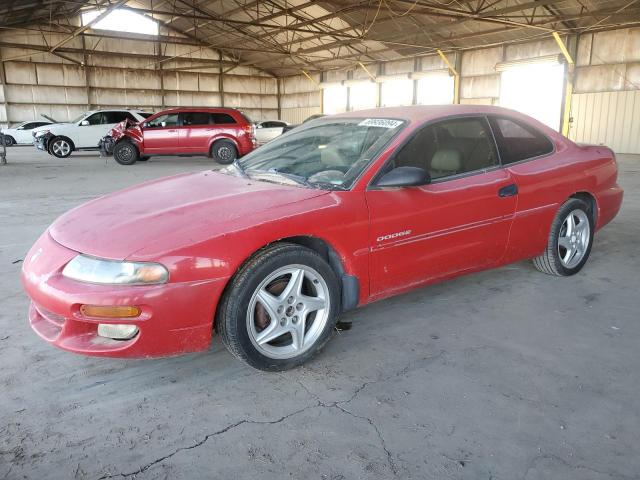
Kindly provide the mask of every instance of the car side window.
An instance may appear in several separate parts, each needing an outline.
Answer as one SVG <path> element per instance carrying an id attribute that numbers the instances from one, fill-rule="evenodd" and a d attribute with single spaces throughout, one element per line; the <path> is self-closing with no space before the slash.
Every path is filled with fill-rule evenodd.
<path id="1" fill-rule="evenodd" d="M 230 115 L 225 113 L 212 113 L 211 116 L 212 122 L 215 124 L 233 124 L 237 123 L 235 119 Z"/>
<path id="2" fill-rule="evenodd" d="M 21 130 L 30 130 L 36 127 L 37 125 L 34 123 L 27 123 L 22 126 L 18 128 Z"/>
<path id="3" fill-rule="evenodd" d="M 207 112 L 186 112 L 181 114 L 182 118 L 182 126 L 189 126 L 206 125 L 210 124 L 210 114 Z"/>
<path id="4" fill-rule="evenodd" d="M 499 165 L 494 142 L 485 118 L 465 117 L 438 122 L 422 128 L 409 142 L 404 145 L 394 158 L 394 167 L 411 166 L 423 168 L 428 171 L 434 180 L 464 173 L 483 170 Z"/>
<path id="5" fill-rule="evenodd" d="M 535 157 L 547 154 L 552 152 L 554 148 L 553 143 L 543 134 L 534 128 L 514 120 L 502 117 L 492 117 L 490 120 L 494 131 L 500 152 L 502 164 L 508 164 Z"/>
<path id="6" fill-rule="evenodd" d="M 104 123 L 103 120 L 103 114 L 100 112 L 91 115 L 84 120 L 89 121 L 89 125 L 99 125 Z"/>
<path id="7" fill-rule="evenodd" d="M 147 128 L 156 128 L 173 127 L 177 126 L 178 122 L 178 113 L 173 113 L 171 114 L 167 114 L 161 115 L 153 119 L 146 122 Z"/>
<path id="8" fill-rule="evenodd" d="M 119 123 L 125 120 L 127 117 L 128 112 L 116 111 L 111 111 L 109 112 L 103 112 L 103 119 L 105 124 Z"/>

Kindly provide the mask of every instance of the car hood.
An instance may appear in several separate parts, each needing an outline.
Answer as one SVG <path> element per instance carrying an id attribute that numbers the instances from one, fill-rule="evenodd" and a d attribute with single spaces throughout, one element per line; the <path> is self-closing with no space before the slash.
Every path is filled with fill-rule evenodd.
<path id="1" fill-rule="evenodd" d="M 68 122 L 61 122 L 59 123 L 55 123 L 46 125 L 32 129 L 32 132 L 36 132 L 49 130 L 53 127 L 59 127 L 64 126 L 73 125 L 72 123 Z"/>
<path id="2" fill-rule="evenodd" d="M 152 181 L 104 196 L 82 205 L 64 214 L 53 223 L 49 231 L 54 240 L 66 247 L 79 252 L 99 257 L 119 260 L 127 258 L 137 252 L 146 257 L 162 254 L 232 232 L 231 223 L 237 229 L 239 222 L 249 227 L 252 223 L 252 215 L 266 211 L 276 219 L 281 217 L 276 207 L 326 194 L 326 191 L 264 182 L 208 171 L 196 173 L 185 174 Z"/>

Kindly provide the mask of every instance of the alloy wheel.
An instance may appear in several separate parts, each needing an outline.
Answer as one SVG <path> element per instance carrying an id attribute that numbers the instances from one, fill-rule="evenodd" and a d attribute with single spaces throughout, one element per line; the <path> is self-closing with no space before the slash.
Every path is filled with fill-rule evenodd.
<path id="1" fill-rule="evenodd" d="M 60 139 L 54 142 L 51 148 L 55 155 L 58 156 L 65 156 L 69 154 L 71 149 L 71 148 L 68 142 L 64 140 Z"/>
<path id="2" fill-rule="evenodd" d="M 311 348 L 317 341 L 321 335 L 329 318 L 330 306 L 330 297 L 327 283 L 317 271 L 307 265 L 289 265 L 278 269 L 272 273 L 258 285 L 251 298 L 247 314 L 247 328 L 251 341 L 258 351 L 269 358 L 282 359 L 297 357 Z"/>
<path id="3" fill-rule="evenodd" d="M 586 213 L 580 209 L 575 209 L 569 213 L 564 220 L 559 232 L 558 245 L 558 254 L 562 265 L 566 268 L 573 268 L 580 263 L 587 251 L 589 244 L 591 232 L 589 220 Z"/>

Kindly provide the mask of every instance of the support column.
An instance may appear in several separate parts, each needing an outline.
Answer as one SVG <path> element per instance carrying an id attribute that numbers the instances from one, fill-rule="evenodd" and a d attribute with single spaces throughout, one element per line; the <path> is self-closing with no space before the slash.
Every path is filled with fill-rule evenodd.
<path id="1" fill-rule="evenodd" d="M 224 96 L 224 92 L 223 69 L 223 56 L 221 51 L 218 51 L 219 57 L 219 90 L 221 107 L 225 106 Z"/>
<path id="2" fill-rule="evenodd" d="M 8 127 L 8 115 L 6 97 L 5 87 L 6 79 L 4 63 L 1 57 L 1 51 L 0 53 L 0 95 L 2 99 L 2 108 L 4 111 L 4 117 Z M 2 136 L 0 136 L 0 165 L 7 165 L 6 156 L 6 146 L 4 140 Z"/>
<path id="3" fill-rule="evenodd" d="M 446 55 L 438 48 L 437 52 L 450 71 L 450 74 L 454 76 L 454 104 L 460 104 L 460 79 L 459 70 L 452 64 L 450 62 Z M 458 60 L 459 55 L 456 55 L 456 64 L 459 63 Z"/>
<path id="4" fill-rule="evenodd" d="M 568 37 L 569 48 L 567 47 L 560 36 L 557 32 L 553 32 L 552 34 L 558 45 L 567 63 L 567 67 L 565 72 L 564 87 L 564 101 L 561 116 L 562 120 L 561 125 L 561 132 L 565 137 L 569 137 L 570 122 L 571 124 L 571 104 L 573 89 L 575 68 L 574 57 L 577 50 L 577 37 Z"/>
<path id="5" fill-rule="evenodd" d="M 91 93 L 91 82 L 89 76 L 90 69 L 88 65 L 88 60 L 85 37 L 86 36 L 82 35 L 81 36 L 83 55 L 83 59 L 82 63 L 83 71 L 85 78 L 85 87 L 87 98 L 87 110 L 92 110 Z"/>
<path id="6" fill-rule="evenodd" d="M 281 98 L 281 78 L 276 78 L 277 86 L 277 115 L 278 119 L 282 119 Z"/>

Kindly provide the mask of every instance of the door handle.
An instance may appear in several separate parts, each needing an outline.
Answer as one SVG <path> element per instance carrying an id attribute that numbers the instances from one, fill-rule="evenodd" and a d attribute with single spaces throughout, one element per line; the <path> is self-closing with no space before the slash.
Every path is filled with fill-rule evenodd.
<path id="1" fill-rule="evenodd" d="M 167 131 L 170 133 L 176 133 L 177 131 L 177 129 L 171 129 Z"/>
<path id="2" fill-rule="evenodd" d="M 516 184 L 510 184 L 499 189 L 498 194 L 499 197 L 507 197 L 514 196 L 518 194 L 518 188 Z"/>

